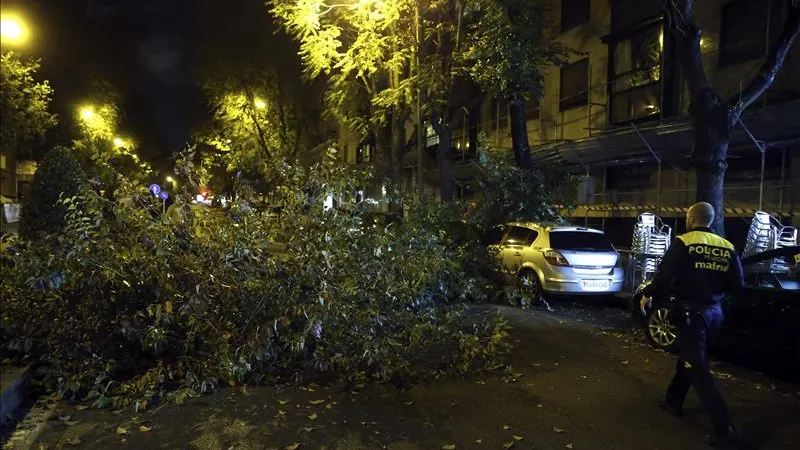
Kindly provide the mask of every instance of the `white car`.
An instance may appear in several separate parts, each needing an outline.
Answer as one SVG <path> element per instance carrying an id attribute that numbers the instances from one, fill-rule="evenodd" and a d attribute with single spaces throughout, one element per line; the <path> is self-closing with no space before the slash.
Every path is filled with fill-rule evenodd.
<path id="1" fill-rule="evenodd" d="M 584 227 L 540 224 L 531 222 L 510 223 L 493 231 L 488 242 L 490 249 L 496 253 L 506 274 L 515 277 L 531 288 L 535 295 L 551 294 L 608 295 L 622 291 L 624 280 L 624 272 L 619 254 L 602 231 Z"/>

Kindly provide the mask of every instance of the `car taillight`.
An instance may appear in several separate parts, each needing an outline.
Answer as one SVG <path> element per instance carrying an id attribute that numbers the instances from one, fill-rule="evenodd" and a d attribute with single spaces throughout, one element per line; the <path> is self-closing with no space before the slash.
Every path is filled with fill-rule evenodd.
<path id="1" fill-rule="evenodd" d="M 546 261 L 550 264 L 555 266 L 568 267 L 569 265 L 568 261 L 558 252 L 554 250 L 546 250 L 544 253 L 544 257 Z"/>

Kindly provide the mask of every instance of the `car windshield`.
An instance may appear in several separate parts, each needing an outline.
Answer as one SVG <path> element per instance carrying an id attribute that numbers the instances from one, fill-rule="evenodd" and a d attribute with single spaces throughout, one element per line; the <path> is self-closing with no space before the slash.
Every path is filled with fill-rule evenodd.
<path id="1" fill-rule="evenodd" d="M 551 231 L 550 236 L 550 246 L 555 249 L 560 250 L 583 251 L 603 252 L 614 251 L 613 245 L 604 234 L 594 232 L 580 231 Z"/>

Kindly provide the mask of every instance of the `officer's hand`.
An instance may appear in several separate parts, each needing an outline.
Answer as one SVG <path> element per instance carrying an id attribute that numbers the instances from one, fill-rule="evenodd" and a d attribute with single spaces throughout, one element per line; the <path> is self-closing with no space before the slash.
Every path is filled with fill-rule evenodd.
<path id="1" fill-rule="evenodd" d="M 646 310 L 647 309 L 645 308 L 650 306 L 652 302 L 652 298 L 651 297 L 643 296 L 641 300 L 640 301 L 640 309 L 642 314 L 645 315 L 647 314 Z"/>

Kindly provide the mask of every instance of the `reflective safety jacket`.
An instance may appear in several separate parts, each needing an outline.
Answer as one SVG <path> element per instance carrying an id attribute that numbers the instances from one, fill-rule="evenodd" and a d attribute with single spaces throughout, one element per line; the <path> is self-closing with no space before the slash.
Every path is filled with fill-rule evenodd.
<path id="1" fill-rule="evenodd" d="M 726 293 L 732 293 L 741 289 L 744 283 L 743 271 L 740 259 L 731 243 L 725 239 L 715 234 L 708 228 L 700 228 L 677 237 L 664 256 L 659 266 L 658 271 L 651 284 L 644 288 L 643 295 L 651 297 L 664 298 L 671 293 L 675 293 L 681 305 L 693 309 L 700 309 L 716 305 L 720 305 Z"/>

